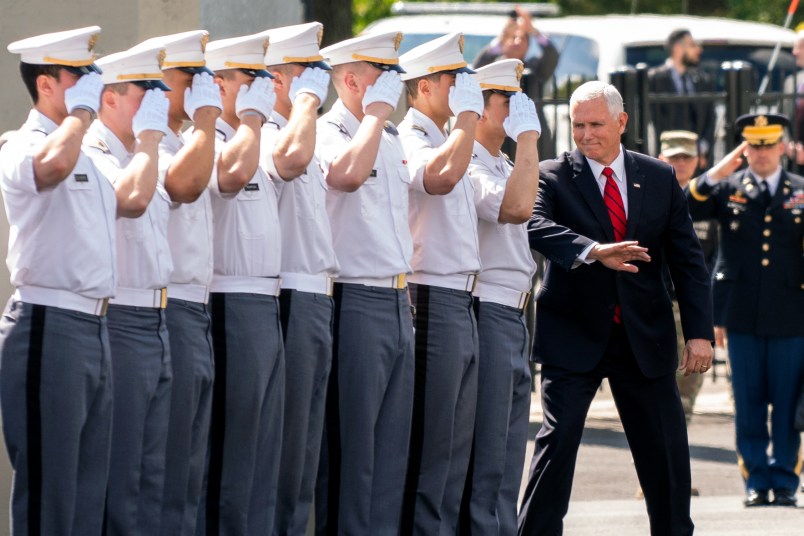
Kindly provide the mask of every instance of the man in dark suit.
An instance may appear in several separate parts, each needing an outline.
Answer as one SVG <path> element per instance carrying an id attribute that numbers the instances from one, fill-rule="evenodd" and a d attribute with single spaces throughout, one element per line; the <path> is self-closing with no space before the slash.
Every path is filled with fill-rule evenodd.
<path id="1" fill-rule="evenodd" d="M 699 153 L 701 166 L 706 167 L 714 137 L 714 103 L 693 98 L 695 94 L 714 91 L 714 82 L 707 73 L 698 69 L 702 48 L 693 38 L 688 29 L 677 29 L 670 33 L 666 45 L 668 56 L 665 64 L 650 70 L 648 74 L 649 93 L 688 96 L 688 101 L 673 103 L 653 103 L 650 108 L 655 134 L 655 147 L 659 150 L 661 133 L 668 130 L 685 130 L 699 133 Z"/>
<path id="2" fill-rule="evenodd" d="M 719 255 L 714 272 L 714 289 L 717 302 L 718 324 L 726 326 L 735 406 L 735 423 L 738 460 L 745 482 L 747 507 L 768 505 L 772 489 L 774 505 L 795 507 L 801 467 L 800 434 L 794 428 L 796 401 L 804 375 L 804 244 L 804 178 L 786 172 L 780 164 L 786 146 L 782 138 L 789 119 L 780 115 L 744 115 L 737 119 L 736 127 L 746 141 L 716 166 L 690 183 L 687 193 L 692 219 L 718 219 L 722 229 Z M 734 173 L 742 162 L 741 155 L 747 159 L 748 168 Z M 774 408 L 768 430 L 768 405 Z M 769 443 L 772 447 L 772 456 L 767 455 Z"/>
<path id="3" fill-rule="evenodd" d="M 536 355 L 542 366 L 543 425 L 536 437 L 534 457 L 519 522 L 520 535 L 560 535 L 568 506 L 576 457 L 588 409 L 603 378 L 608 377 L 646 499 L 652 534 L 690 535 L 694 527 L 690 518 L 690 462 L 684 414 L 675 381 L 678 360 L 673 310 L 663 280 L 663 259 L 671 271 L 687 344 L 679 366 L 687 373 L 703 373 L 711 367 L 713 326 L 709 277 L 683 194 L 668 163 L 622 149 L 620 138 L 627 121 L 620 95 L 613 86 L 597 81 L 581 85 L 569 101 L 573 135 L 578 150 L 541 163 L 539 193 L 529 227 L 530 246 L 544 254 L 549 262 L 542 287 L 537 298 Z"/>

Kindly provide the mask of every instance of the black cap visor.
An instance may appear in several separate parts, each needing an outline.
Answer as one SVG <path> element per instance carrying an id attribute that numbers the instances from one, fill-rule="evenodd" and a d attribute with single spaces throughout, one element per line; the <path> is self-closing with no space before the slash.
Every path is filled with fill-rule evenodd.
<path id="1" fill-rule="evenodd" d="M 196 74 L 206 73 L 214 77 L 214 73 L 208 68 L 204 66 L 198 67 L 178 67 L 177 69 L 189 74 L 195 75 Z"/>
<path id="2" fill-rule="evenodd" d="M 138 81 L 133 81 L 132 83 L 146 90 L 155 89 L 160 89 L 164 91 L 171 91 L 170 87 L 160 80 L 142 80 Z"/>
<path id="3" fill-rule="evenodd" d="M 66 66 L 62 65 L 61 67 L 66 70 L 70 72 L 79 76 L 82 76 L 86 74 L 95 73 L 102 74 L 102 70 L 95 63 L 85 66 L 75 67 L 77 66 Z"/>
<path id="4" fill-rule="evenodd" d="M 403 74 L 407 72 L 398 64 L 388 64 L 368 61 L 367 63 L 383 71 L 394 71 L 398 73 Z"/>
<path id="5" fill-rule="evenodd" d="M 253 69 L 239 68 L 238 70 L 247 75 L 256 78 L 268 78 L 272 79 L 276 78 L 268 71 L 263 69 Z"/>

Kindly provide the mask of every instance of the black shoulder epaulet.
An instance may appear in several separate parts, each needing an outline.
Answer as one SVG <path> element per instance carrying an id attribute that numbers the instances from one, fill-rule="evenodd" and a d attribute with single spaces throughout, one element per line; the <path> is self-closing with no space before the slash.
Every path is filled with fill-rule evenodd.
<path id="1" fill-rule="evenodd" d="M 384 127 L 385 132 L 398 137 L 399 133 L 396 127 L 392 122 L 388 121 L 386 121 Z"/>
<path id="2" fill-rule="evenodd" d="M 282 129 L 278 123 L 268 120 L 270 121 L 266 121 L 265 126 L 270 125 L 274 127 L 277 131 Z"/>
<path id="3" fill-rule="evenodd" d="M 428 136 L 427 130 L 423 127 L 419 125 L 415 124 L 411 124 L 411 129 L 416 130 L 421 132 L 426 136 Z"/>
<path id="4" fill-rule="evenodd" d="M 111 154 L 111 152 L 107 145 L 99 138 L 92 136 L 86 136 L 84 139 L 84 144 L 88 147 L 100 150 L 103 154 Z"/>
<path id="5" fill-rule="evenodd" d="M 351 136 L 345 126 L 339 122 L 329 120 L 326 122 L 336 127 L 339 131 L 341 133 L 348 138 L 351 139 Z"/>
<path id="6" fill-rule="evenodd" d="M 229 141 L 227 139 L 226 133 L 221 130 L 216 128 L 216 137 L 221 140 L 225 142 L 225 141 Z"/>
<path id="7" fill-rule="evenodd" d="M 509 156 L 505 153 L 501 151 L 501 154 L 507 163 L 512 166 L 514 165 L 514 163 Z"/>

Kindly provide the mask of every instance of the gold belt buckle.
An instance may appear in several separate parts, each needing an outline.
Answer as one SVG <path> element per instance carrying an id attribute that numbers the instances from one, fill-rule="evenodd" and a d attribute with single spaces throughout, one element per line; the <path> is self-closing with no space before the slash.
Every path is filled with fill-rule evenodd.
<path id="1" fill-rule="evenodd" d="M 333 296 L 334 292 L 334 277 L 327 274 L 326 279 L 326 295 L 330 297 Z"/>
<path id="2" fill-rule="evenodd" d="M 281 276 L 278 276 L 275 278 L 277 282 L 276 290 L 274 295 L 275 297 L 279 297 L 281 295 L 281 291 L 282 285 L 281 286 L 282 280 Z"/>
<path id="3" fill-rule="evenodd" d="M 402 273 L 395 276 L 394 277 L 394 288 L 397 289 L 402 289 L 406 288 L 406 274 Z"/>
<path id="4" fill-rule="evenodd" d="M 530 291 L 523 293 L 521 300 L 521 304 L 519 308 L 520 310 L 524 310 L 526 307 L 531 298 L 531 291 Z"/>
<path id="5" fill-rule="evenodd" d="M 478 278 L 478 277 L 477 273 L 476 273 L 466 276 L 472 278 L 471 283 L 471 287 L 469 290 L 470 293 L 474 293 L 477 284 Z"/>
<path id="6" fill-rule="evenodd" d="M 109 302 L 109 298 L 105 298 L 99 301 L 101 301 L 99 316 L 103 317 L 106 316 Z"/>
<path id="7" fill-rule="evenodd" d="M 167 306 L 167 289 L 168 288 L 164 287 L 160 289 L 159 288 L 160 295 L 159 309 L 165 309 Z"/>

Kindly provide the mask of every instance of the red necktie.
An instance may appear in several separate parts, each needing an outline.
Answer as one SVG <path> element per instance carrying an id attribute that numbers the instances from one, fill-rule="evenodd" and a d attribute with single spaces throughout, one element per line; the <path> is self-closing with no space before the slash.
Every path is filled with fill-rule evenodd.
<path id="1" fill-rule="evenodd" d="M 606 183 L 604 189 L 604 199 L 614 231 L 615 241 L 620 242 L 624 240 L 626 229 L 626 215 L 622 198 L 620 191 L 615 181 L 613 170 L 609 167 L 603 168 L 603 174 L 606 178 Z M 621 323 L 621 310 L 619 304 L 615 306 L 613 321 L 616 323 Z"/>

